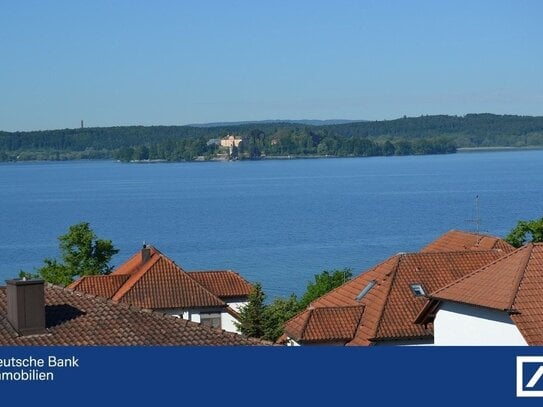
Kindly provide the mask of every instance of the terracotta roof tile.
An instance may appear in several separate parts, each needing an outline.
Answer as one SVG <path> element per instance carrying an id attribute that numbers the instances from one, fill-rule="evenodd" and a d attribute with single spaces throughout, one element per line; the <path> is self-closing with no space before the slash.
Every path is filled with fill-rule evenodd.
<path id="1" fill-rule="evenodd" d="M 106 276 L 95 276 L 82 278 L 69 286 L 73 289 L 87 293 L 106 297 L 118 302 L 123 302 L 144 308 L 155 309 L 181 308 L 185 309 L 196 308 L 225 308 L 226 304 L 218 293 L 228 297 L 235 294 L 241 296 L 251 286 L 237 274 L 231 271 L 207 272 L 200 272 L 188 273 L 154 247 L 148 247 L 150 257 L 143 261 L 142 252 L 138 252 L 111 274 Z"/>
<path id="2" fill-rule="evenodd" d="M 531 246 L 526 246 L 518 250 L 457 280 L 442 288 L 432 292 L 431 297 L 440 300 L 446 300 L 476 305 L 501 310 L 511 310 L 516 292 L 520 283 L 519 278 L 524 272 L 524 267 L 530 256 L 531 250 Z"/>
<path id="3" fill-rule="evenodd" d="M 69 289 L 48 285 L 45 289 L 46 315 L 46 333 L 41 335 L 19 336 L 7 320 L 6 287 L 0 288 L 0 345 L 25 345 L 40 346 L 53 345 L 68 346 L 111 345 L 115 346 L 176 345 L 208 346 L 213 345 L 262 345 L 268 343 L 246 338 L 242 336 L 207 327 L 188 321 L 154 312 L 145 311 L 136 307 L 115 303 L 100 297 L 96 297 Z"/>
<path id="4" fill-rule="evenodd" d="M 156 309 L 177 308 L 227 307 L 224 302 L 193 279 L 185 272 L 162 255 L 158 255 L 156 261 L 150 260 L 150 267 L 141 271 L 130 277 L 126 284 L 113 296 L 113 300 L 124 302 L 144 308 Z"/>
<path id="5" fill-rule="evenodd" d="M 288 336 L 299 342 L 325 342 L 350 341 L 354 337 L 364 310 L 364 305 L 356 306 L 334 307 L 311 308 L 305 311 L 289 325 Z"/>
<path id="6" fill-rule="evenodd" d="M 129 275 L 106 275 L 104 276 L 84 276 L 78 280 L 69 285 L 68 288 L 107 298 L 111 298 L 128 279 Z"/>
<path id="7" fill-rule="evenodd" d="M 413 323 L 418 313 L 426 303 L 425 297 L 417 297 L 410 288 L 410 284 L 421 284 L 428 294 L 458 279 L 503 256 L 503 252 L 488 250 L 483 251 L 441 252 L 397 254 L 313 302 L 311 306 L 315 308 L 365 305 L 364 312 L 354 338 L 348 345 L 369 345 L 380 340 L 431 338 L 432 331 Z M 286 332 L 295 332 L 303 322 L 303 316 L 299 314 L 285 324 Z M 360 301 L 355 300 L 357 296 L 372 280 L 375 284 Z"/>
<path id="8" fill-rule="evenodd" d="M 425 309 L 425 313 L 432 312 L 431 307 L 440 301 L 451 301 L 490 308 L 509 312 L 513 321 L 529 345 L 543 345 L 543 243 L 525 245 L 512 253 L 468 275 L 437 291 L 431 295 L 432 300 Z M 420 315 L 418 320 L 423 321 L 425 315 Z"/>
<path id="9" fill-rule="evenodd" d="M 506 253 L 512 252 L 516 249 L 504 240 L 493 236 L 455 230 L 451 230 L 438 238 L 420 250 L 420 252 L 443 252 L 452 251 L 475 250 L 500 250 Z"/>
<path id="10" fill-rule="evenodd" d="M 252 289 L 252 285 L 244 279 L 237 273 L 230 270 L 223 270 L 217 271 L 194 271 L 188 272 L 188 275 L 198 282 L 201 285 L 214 294 L 222 299 L 241 297 L 248 297 Z"/>

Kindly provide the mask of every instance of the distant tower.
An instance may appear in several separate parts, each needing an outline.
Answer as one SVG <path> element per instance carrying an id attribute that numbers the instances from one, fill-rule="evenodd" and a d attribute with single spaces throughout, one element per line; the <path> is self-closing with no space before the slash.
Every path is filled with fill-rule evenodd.
<path id="1" fill-rule="evenodd" d="M 85 128 L 84 127 L 84 124 L 82 119 L 81 121 L 81 129 Z"/>

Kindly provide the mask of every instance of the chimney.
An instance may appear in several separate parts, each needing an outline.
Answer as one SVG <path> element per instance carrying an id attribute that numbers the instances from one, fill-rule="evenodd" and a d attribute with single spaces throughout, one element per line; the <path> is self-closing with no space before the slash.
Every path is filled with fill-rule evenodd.
<path id="1" fill-rule="evenodd" d="M 142 264 L 144 264 L 150 259 L 151 255 L 151 249 L 145 243 L 141 251 Z"/>
<path id="2" fill-rule="evenodd" d="M 44 285 L 44 280 L 34 279 L 27 280 L 25 279 L 14 279 L 6 281 L 7 285 L 7 312 L 8 320 L 15 329 L 22 335 L 40 334 L 45 332 L 45 308 Z"/>

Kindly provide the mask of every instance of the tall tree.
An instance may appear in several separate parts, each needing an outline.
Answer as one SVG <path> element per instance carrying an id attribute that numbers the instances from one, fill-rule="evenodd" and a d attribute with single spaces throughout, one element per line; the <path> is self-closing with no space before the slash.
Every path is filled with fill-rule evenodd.
<path id="1" fill-rule="evenodd" d="M 240 332 L 244 335 L 251 337 L 259 338 L 263 336 L 264 332 L 265 316 L 265 307 L 264 303 L 265 299 L 265 295 L 263 291 L 260 283 L 255 283 L 251 292 L 248 298 L 248 302 L 244 307 L 240 309 L 239 316 L 239 323 L 235 323 Z"/>
<path id="2" fill-rule="evenodd" d="M 516 247 L 520 247 L 525 244 L 529 242 L 543 242 L 543 216 L 542 218 L 526 221 L 520 220 L 517 224 L 506 237 L 505 240 L 513 246 Z"/>
<path id="3" fill-rule="evenodd" d="M 293 294 L 286 299 L 280 297 L 275 299 L 265 308 L 265 318 L 263 339 L 275 341 L 283 334 L 283 326 L 285 322 L 302 310 L 295 294 Z"/>
<path id="4" fill-rule="evenodd" d="M 109 274 L 113 267 L 109 265 L 110 260 L 118 251 L 113 245 L 111 240 L 98 239 L 95 233 L 91 228 L 89 223 L 84 222 L 70 226 L 66 234 L 59 237 L 59 245 L 61 253 L 62 263 L 54 259 L 46 258 L 42 267 L 38 269 L 36 274 L 21 272 L 21 277 L 41 278 L 50 283 L 64 286 L 73 282 L 75 278 L 86 275 L 96 275 Z"/>

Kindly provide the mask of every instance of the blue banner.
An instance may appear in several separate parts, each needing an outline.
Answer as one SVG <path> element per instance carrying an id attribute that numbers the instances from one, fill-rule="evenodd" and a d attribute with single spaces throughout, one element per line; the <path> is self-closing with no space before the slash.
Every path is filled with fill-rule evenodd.
<path id="1" fill-rule="evenodd" d="M 154 406 L 171 405 L 245 405 L 362 406 L 372 401 L 386 406 L 397 402 L 406 405 L 473 405 L 478 402 L 488 405 L 495 401 L 499 406 L 523 405 L 543 402 L 543 348 L 537 347 L 271 347 L 258 348 L 236 347 L 0 347 L 0 386 L 3 400 L 26 405 L 41 403 L 56 405 L 75 405 L 77 400 L 86 404 L 119 405 L 150 403 Z"/>

